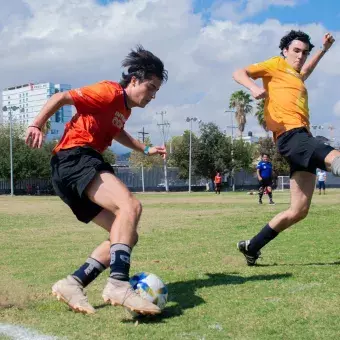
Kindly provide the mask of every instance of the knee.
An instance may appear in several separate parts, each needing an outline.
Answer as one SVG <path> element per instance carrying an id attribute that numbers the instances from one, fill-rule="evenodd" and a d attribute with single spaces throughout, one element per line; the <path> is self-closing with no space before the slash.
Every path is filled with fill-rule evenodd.
<path id="1" fill-rule="evenodd" d="M 120 212 L 129 216 L 134 219 L 139 219 L 140 215 L 141 217 L 142 210 L 142 206 L 141 202 L 137 199 L 135 197 L 131 196 L 127 202 L 120 208 Z"/>
<path id="2" fill-rule="evenodd" d="M 293 222 L 296 223 L 302 220 L 307 217 L 309 211 L 309 207 L 303 207 L 298 210 L 294 210 L 296 209 L 290 211 L 290 216 Z"/>
<path id="3" fill-rule="evenodd" d="M 142 208 L 143 210 L 141 202 L 137 199 L 134 198 L 132 205 L 132 208 L 136 216 L 140 217 L 142 213 Z"/>

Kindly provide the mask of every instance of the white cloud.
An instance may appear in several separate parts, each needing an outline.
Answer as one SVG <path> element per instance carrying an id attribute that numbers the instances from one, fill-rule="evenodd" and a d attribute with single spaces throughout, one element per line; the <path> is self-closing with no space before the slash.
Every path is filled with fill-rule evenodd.
<path id="1" fill-rule="evenodd" d="M 127 2 L 114 2 L 107 6 L 100 6 L 93 0 L 15 0 L 11 0 L 14 7 L 10 17 L 0 15 L 0 62 L 2 69 L 0 88 L 22 83 L 44 81 L 70 83 L 76 87 L 104 79 L 119 80 L 121 73 L 120 62 L 134 45 L 141 43 L 161 58 L 169 72 L 169 81 L 159 92 L 155 101 L 144 110 L 136 109 L 127 124 L 127 130 L 136 135 L 143 125 L 150 134 L 153 142 L 160 142 L 156 112 L 167 110 L 167 118 L 171 124 L 170 135 L 181 134 L 188 126 L 184 118 L 193 115 L 198 116 L 204 121 L 215 121 L 223 129 L 230 124 L 230 116 L 224 115 L 231 93 L 241 87 L 231 79 L 232 70 L 279 54 L 278 45 L 281 37 L 292 28 L 299 28 L 308 32 L 316 46 L 319 46 L 326 28 L 320 24 L 312 24 L 299 27 L 292 25 L 284 25 L 276 20 L 268 20 L 262 24 L 236 23 L 226 20 L 214 20 L 206 25 L 199 14 L 194 14 L 191 0 L 131 0 Z M 313 123 L 318 124 L 334 120 L 333 108 L 338 99 L 338 86 L 340 75 L 340 45 L 336 45 L 328 52 L 307 83 L 309 91 L 311 112 Z M 246 131 L 251 130 L 256 133 L 263 133 L 253 117 L 249 117 Z M 333 32 L 339 38 L 339 32 Z"/>

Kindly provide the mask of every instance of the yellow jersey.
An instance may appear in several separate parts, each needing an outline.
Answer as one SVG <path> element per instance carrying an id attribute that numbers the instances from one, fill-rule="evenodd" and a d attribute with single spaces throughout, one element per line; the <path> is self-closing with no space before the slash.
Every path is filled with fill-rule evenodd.
<path id="1" fill-rule="evenodd" d="M 298 72 L 288 64 L 284 58 L 280 57 L 274 57 L 265 61 L 248 66 L 246 69 L 250 77 L 254 79 L 262 78 L 264 87 L 269 95 L 265 101 L 264 116 L 268 129 L 272 131 L 275 139 L 283 133 L 294 128 L 305 127 L 309 130 L 309 120 L 308 93 L 303 80 L 302 74 Z"/>

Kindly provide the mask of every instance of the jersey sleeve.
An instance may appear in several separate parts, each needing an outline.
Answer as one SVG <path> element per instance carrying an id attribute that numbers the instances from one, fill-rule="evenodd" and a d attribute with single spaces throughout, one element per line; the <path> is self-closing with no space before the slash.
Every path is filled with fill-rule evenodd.
<path id="1" fill-rule="evenodd" d="M 260 170 L 261 168 L 261 162 L 259 162 L 256 168 L 256 169 Z"/>
<path id="2" fill-rule="evenodd" d="M 246 69 L 247 72 L 250 77 L 255 80 L 259 78 L 269 77 L 273 76 L 273 74 L 278 64 L 278 59 L 279 58 L 275 57 L 262 62 L 256 63 L 248 66 Z"/>
<path id="3" fill-rule="evenodd" d="M 108 82 L 103 81 L 95 84 L 75 89 L 70 90 L 69 92 L 73 100 L 78 113 L 90 113 L 92 114 L 98 112 L 102 109 L 106 109 L 112 104 L 116 97 L 115 92 L 111 87 Z"/>

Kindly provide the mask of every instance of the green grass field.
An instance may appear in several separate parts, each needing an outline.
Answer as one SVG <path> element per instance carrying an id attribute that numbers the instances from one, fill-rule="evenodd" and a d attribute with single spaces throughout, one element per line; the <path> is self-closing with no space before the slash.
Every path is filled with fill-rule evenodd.
<path id="1" fill-rule="evenodd" d="M 169 302 L 162 316 L 134 321 L 123 308 L 104 305 L 101 296 L 108 273 L 103 273 L 88 289 L 89 300 L 98 311 L 94 316 L 88 316 L 71 312 L 66 305 L 59 302 L 51 295 L 51 287 L 54 282 L 72 272 L 84 261 L 95 246 L 107 237 L 106 233 L 93 224 L 85 225 L 78 223 L 66 206 L 57 197 L 0 197 L 0 250 L 0 324 L 23 325 L 44 334 L 70 339 L 269 339 L 340 339 L 339 315 L 340 295 L 339 251 L 340 227 L 340 191 L 330 189 L 326 196 L 315 195 L 311 211 L 307 219 L 282 234 L 263 250 L 263 256 L 257 267 L 246 267 L 243 256 L 236 250 L 236 241 L 252 237 L 274 214 L 288 207 L 289 199 L 288 193 L 275 192 L 276 206 L 258 206 L 256 197 L 240 193 L 224 193 L 218 196 L 213 193 L 148 194 L 137 195 L 145 207 L 140 225 L 140 241 L 133 253 L 131 273 L 147 271 L 157 274 L 169 285 Z"/>

